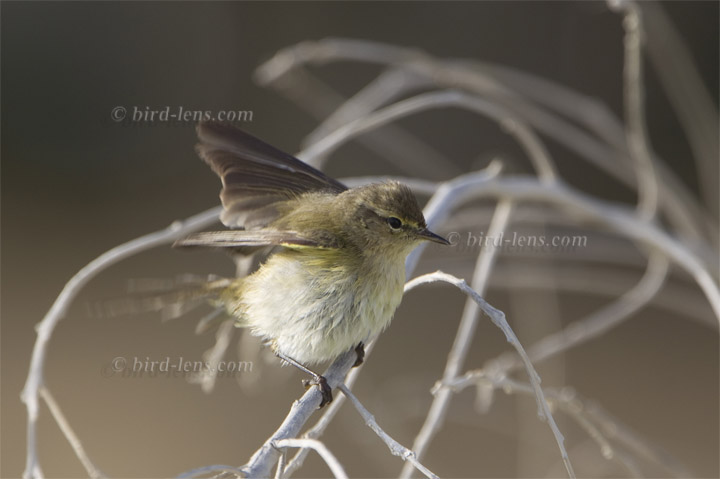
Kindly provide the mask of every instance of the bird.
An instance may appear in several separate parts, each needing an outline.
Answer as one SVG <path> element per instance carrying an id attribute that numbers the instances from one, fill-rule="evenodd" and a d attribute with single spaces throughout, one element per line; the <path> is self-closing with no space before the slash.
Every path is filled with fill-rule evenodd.
<path id="1" fill-rule="evenodd" d="M 297 367 L 313 378 L 304 385 L 319 387 L 321 394 L 320 408 L 332 401 L 332 391 L 324 377 L 311 370 L 310 366 L 329 361 L 352 349 L 357 353 L 356 366 L 363 362 L 365 344 L 387 328 L 402 298 L 405 279 L 405 259 L 412 250 L 424 241 L 448 245 L 447 240 L 429 230 L 418 202 L 409 187 L 397 181 L 387 181 L 350 188 L 298 159 L 229 124 L 205 120 L 197 126 L 198 139 L 197 154 L 222 179 L 220 220 L 229 230 L 194 233 L 177 241 L 174 246 L 181 248 L 223 248 L 234 254 L 247 255 L 269 248 L 269 255 L 253 273 L 242 277 L 217 279 L 204 285 L 203 293 L 213 305 L 223 308 L 235 321 L 236 326 L 249 329 L 252 334 L 261 338 L 280 359 Z"/>

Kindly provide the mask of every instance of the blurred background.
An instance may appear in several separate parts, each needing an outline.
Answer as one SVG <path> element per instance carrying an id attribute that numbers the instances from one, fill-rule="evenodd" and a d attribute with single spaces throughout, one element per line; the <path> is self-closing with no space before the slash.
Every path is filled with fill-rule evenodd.
<path id="1" fill-rule="evenodd" d="M 623 30 L 620 16 L 601 2 L 403 2 L 141 3 L 119 2 L 1 2 L 2 243 L 1 406 L 2 477 L 19 477 L 24 469 L 26 413 L 20 397 L 36 335 L 34 329 L 71 276 L 103 251 L 218 204 L 219 181 L 195 155 L 193 122 L 115 122 L 114 108 L 152 110 L 253 111 L 242 127 L 286 151 L 295 153 L 319 120 L 271 88 L 256 85 L 252 72 L 279 50 L 302 41 L 336 37 L 366 39 L 417 48 L 437 57 L 469 59 L 511 67 L 554 81 L 596 99 L 622 119 Z M 243 464 L 284 418 L 292 401 L 301 395 L 300 374 L 259 359 L 253 371 L 244 373 L 255 388 L 240 388 L 235 378 L 219 378 L 211 395 L 181 378 L 132 378 L 102 375 L 114 358 L 197 361 L 215 342 L 214 333 L 194 334 L 198 314 L 167 322 L 152 314 L 107 318 L 91 317 L 85 306 L 122 295 L 130 278 L 169 278 L 182 273 L 232 275 L 235 267 L 224 255 L 205 252 L 183 253 L 162 246 L 122 262 L 102 273 L 85 289 L 53 335 L 46 364 L 46 382 L 96 465 L 110 477 L 167 477 L 208 464 Z M 652 304 L 611 332 L 537 368 L 547 387 L 569 386 L 687 466 L 697 477 L 718 477 L 718 326 L 702 293 L 682 277 L 677 284 L 692 314 Z M 390 435 L 410 447 L 431 402 L 430 388 L 441 375 L 465 298 L 447 286 L 409 293 L 365 366 L 355 392 Z M 455 396 L 447 421 L 423 462 L 443 477 L 514 477 L 563 476 L 558 453 L 546 426 L 535 419 L 533 399 L 498 393 L 490 410 L 482 415 L 475 410 L 472 388 Z M 493 121 L 447 108 L 401 120 L 400 124 L 453 161 L 436 175 L 416 174 L 430 180 L 446 180 L 461 172 L 484 167 L 496 155 L 508 160 L 512 172 L 531 171 L 522 151 Z M 490 286 L 486 299 L 505 312 L 523 343 L 530 344 L 547 332 L 534 326 L 538 315 L 547 314 L 564 324 L 604 305 L 609 298 L 591 294 L 548 295 L 532 288 L 514 287 L 512 276 Z M 346 404 L 324 438 L 351 477 L 389 477 L 403 466 Z M 663 2 L 662 6 L 682 35 L 717 109 L 718 61 L 718 2 Z M 652 146 L 690 191 L 699 195 L 698 173 L 688 144 L 653 69 L 647 68 L 647 117 Z M 564 177 L 574 187 L 606 199 L 632 203 L 634 196 L 607 175 L 591 171 L 568 150 L 550 141 L 548 146 Z M 38 435 L 40 460 L 47 477 L 80 477 L 86 474 L 46 409 L 41 409 Z M 556 416 L 580 476 L 622 477 L 572 421 L 560 414 Z M 334 153 L 325 170 L 334 176 L 406 174 L 353 142 Z M 378 74 L 378 66 L 335 63 L 316 67 L 339 94 L 350 96 Z M 499 330 L 482 319 L 465 369 L 476 368 L 509 348 Z M 453 257 L 434 248 L 418 273 L 449 265 L 469 276 L 474 257 Z M 298 477 L 330 477 L 327 467 L 311 454 Z M 486 231 L 488 225 L 479 219 L 472 232 Z M 236 359 L 235 345 L 226 359 Z"/>

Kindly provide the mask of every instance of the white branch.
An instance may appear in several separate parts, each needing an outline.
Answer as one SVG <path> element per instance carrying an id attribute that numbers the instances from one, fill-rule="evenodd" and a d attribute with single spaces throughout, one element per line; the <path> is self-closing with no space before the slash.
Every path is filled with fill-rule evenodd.
<path id="1" fill-rule="evenodd" d="M 528 355 L 534 363 L 547 359 L 599 336 L 621 323 L 648 303 L 655 297 L 663 285 L 668 271 L 669 263 L 664 255 L 656 251 L 650 255 L 646 271 L 642 278 L 634 287 L 623 294 L 616 300 L 599 310 L 582 319 L 569 324 L 565 329 L 546 336 L 528 348 Z M 489 362 L 489 369 L 498 368 L 507 373 L 522 366 L 522 362 L 514 355 L 504 354 L 496 359 Z"/>
<path id="2" fill-rule="evenodd" d="M 598 445 L 601 453 L 606 459 L 618 461 L 634 477 L 642 477 L 633 461 L 619 451 L 609 440 L 614 439 L 625 444 L 627 448 L 664 468 L 675 477 L 691 477 L 692 475 L 686 467 L 662 451 L 658 450 L 646 441 L 639 438 L 631 431 L 614 418 L 602 412 L 599 407 L 577 395 L 571 388 L 566 387 L 559 391 L 544 389 L 548 405 L 560 409 L 577 422 Z M 522 383 L 506 377 L 502 372 L 495 370 L 489 372 L 483 369 L 467 372 L 449 383 L 438 383 L 436 390 L 448 389 L 455 394 L 470 386 L 481 388 L 488 386 L 508 394 L 518 393 L 534 397 L 534 390 L 530 384 Z"/>
<path id="3" fill-rule="evenodd" d="M 456 336 L 448 357 L 443 375 L 443 381 L 451 381 L 460 373 L 475 335 L 476 326 L 478 322 L 480 309 L 472 299 L 468 297 L 457 331 Z M 451 398 L 450 391 L 442 390 L 435 396 L 425 421 L 413 444 L 413 448 L 416 452 L 419 459 L 422 459 L 433 438 L 442 426 Z M 481 294 L 485 291 L 498 249 L 492 248 L 482 248 L 478 257 L 472 282 L 473 288 Z M 498 237 L 507 227 L 514 207 L 510 201 L 504 200 L 499 203 L 496 209 L 488 231 L 488 237 Z M 401 473 L 401 478 L 409 478 L 413 470 L 406 465 Z"/>
<path id="4" fill-rule="evenodd" d="M 560 182 L 550 185 L 544 185 L 533 179 L 516 177 L 507 179 L 500 179 L 485 183 L 483 188 L 477 188 L 466 192 L 464 200 L 477 199 L 484 197 L 500 197 L 509 198 L 515 201 L 545 201 L 563 208 L 569 213 L 575 214 L 578 219 L 602 224 L 622 236 L 628 238 L 648 247 L 652 250 L 657 249 L 692 276 L 705 295 L 720 324 L 720 291 L 717 284 L 701 259 L 684 244 L 654 224 L 638 221 L 637 216 L 624 207 L 611 204 L 582 193 Z M 419 246 L 411 255 L 417 252 L 423 246 Z"/>
<path id="5" fill-rule="evenodd" d="M 625 32 L 624 95 L 627 143 L 635 166 L 636 178 L 638 186 L 638 211 L 641 217 L 647 221 L 651 220 L 657 212 L 659 188 L 655 168 L 650 150 L 645 117 L 644 104 L 645 97 L 641 42 L 642 44 L 643 24 L 640 9 L 634 2 L 622 0 L 609 0 L 610 7 L 624 13 L 623 26 Z"/>
<path id="6" fill-rule="evenodd" d="M 27 408 L 28 415 L 27 430 L 27 454 L 24 475 L 25 479 L 42 476 L 36 446 L 36 427 L 38 416 L 38 400 L 40 388 L 44 386 L 44 366 L 48 343 L 57 324 L 65 315 L 74 298 L 85 285 L 100 272 L 123 259 L 159 245 L 170 243 L 186 235 L 216 222 L 221 208 L 216 207 L 182 221 L 176 221 L 166 229 L 137 238 L 107 251 L 85 266 L 68 281 L 48 312 L 36 328 L 38 336 L 34 345 L 29 372 L 21 397 Z"/>
<path id="7" fill-rule="evenodd" d="M 43 398 L 61 430 L 88 474 L 89 478 L 96 479 L 106 477 L 95 465 L 90 459 L 76 434 L 72 428 L 49 390 L 43 386 L 39 391 L 40 396 Z"/>
<path id="8" fill-rule="evenodd" d="M 489 68 L 491 72 L 499 68 L 476 63 L 437 59 L 421 51 L 373 41 L 338 38 L 329 38 L 318 41 L 306 41 L 279 51 L 274 57 L 257 69 L 257 77 L 265 84 L 275 81 L 295 69 L 307 73 L 303 66 L 308 63 L 326 63 L 334 61 L 353 61 L 392 65 L 428 79 L 435 87 L 464 89 L 495 103 L 504 104 L 539 131 L 557 141 L 630 187 L 636 188 L 631 161 L 627 161 L 628 155 L 621 138 L 613 139 L 613 134 L 624 129 L 609 115 L 604 116 L 605 122 L 603 139 L 610 140 L 611 146 L 597 140 L 561 116 L 540 108 L 535 104 L 527 101 L 535 92 L 509 90 L 503 82 L 503 76 L 499 79 L 485 73 Z M 698 205 L 694 197 L 672 171 L 663 166 L 657 157 L 652 158 L 656 162 L 666 187 L 660 199 L 674 225 L 696 241 L 702 231 L 707 231 L 707 216 Z M 563 94 L 544 97 L 556 110 L 570 113 L 574 118 L 583 117 L 587 102 L 575 102 L 570 98 L 575 93 L 561 85 L 553 84 L 554 90 Z M 524 78 L 535 79 L 532 75 L 524 74 Z M 596 125 L 590 121 L 591 128 Z"/>
<path id="9" fill-rule="evenodd" d="M 291 447 L 296 448 L 308 448 L 316 451 L 329 467 L 335 478 L 342 479 L 347 479 L 347 475 L 342 466 L 336 458 L 322 442 L 317 440 L 304 438 L 299 439 L 291 438 L 277 440 L 272 443 L 274 447 L 279 448 Z"/>
<path id="10" fill-rule="evenodd" d="M 282 51 L 258 70 L 258 76 L 268 83 L 295 69 L 312 82 L 313 76 L 302 68 L 305 63 L 348 60 L 386 64 L 390 68 L 339 108 L 310 137 L 317 141 L 298 156 L 317 166 L 341 145 L 367 132 L 365 140 L 391 162 L 405 166 L 422 159 L 425 172 L 438 172 L 445 168 L 444 156 L 391 121 L 429 109 L 451 106 L 490 116 L 511 134 L 527 153 L 539 178 L 497 178 L 502 166 L 492 162 L 485 171 L 466 174 L 440 185 L 421 180 L 408 180 L 417 191 L 433 195 L 424 211 L 429 225 L 434 228 L 465 202 L 486 197 L 499 199 L 489 234 L 494 235 L 505 227 L 515 206 L 528 202 L 545 202 L 576 222 L 598 224 L 637 244 L 649 257 L 646 274 L 634 288 L 598 312 L 535 344 L 530 350 L 532 360 L 546 358 L 601 333 L 646 305 L 662 287 L 671 261 L 687 271 L 699 285 L 720 322 L 720 289 L 708 264 L 718 256 L 701 233 L 707 234 L 712 224 L 675 176 L 650 150 L 644 111 L 640 10 L 632 0 L 614 0 L 625 13 L 625 139 L 619 122 L 595 100 L 586 99 L 562 86 L 546 83 L 541 90 L 538 78 L 472 62 L 438 59 L 416 50 L 366 41 L 332 40 L 306 42 Z M 360 373 L 357 368 L 344 379 L 356 358 L 353 350 L 336 359 L 325 374 L 331 387 L 336 386 L 345 393 L 327 407 L 314 427 L 298 438 L 321 399 L 317 388 L 311 388 L 291 408 L 285 420 L 242 469 L 216 465 L 188 471 L 182 478 L 216 473 L 267 477 L 281 455 L 276 477 L 288 477 L 301 466 L 310 449 L 318 451 L 336 477 L 347 477 L 340 463 L 317 438 L 321 436 L 347 397 L 393 453 L 406 460 L 402 475 L 409 478 L 413 465 L 428 477 L 437 477 L 418 462 L 441 424 L 450 402 L 451 390 L 440 387 L 412 452 L 387 435 L 349 389 Z M 577 413 L 573 402 L 543 391 L 531 361 L 501 313 L 481 298 L 489 279 L 496 248 L 479 255 L 471 288 L 462 279 L 439 272 L 407 282 L 406 291 L 426 282 L 443 281 L 460 288 L 469 298 L 440 385 L 456 384 L 471 342 L 480 308 L 489 315 L 518 353 L 504 370 L 491 363 L 478 374 L 492 376 L 494 388 L 502 383 L 507 390 L 535 395 L 539 416 L 548 420 L 569 475 L 575 477 L 562 438 L 548 407 L 548 401 L 566 409 L 598 444 L 601 451 L 619 459 L 634 476 L 640 471 L 606 440 L 619 430 L 617 439 L 632 451 L 656 459 L 659 455 L 652 448 L 593 409 Z M 40 397 L 46 402 L 53 417 L 91 477 L 101 477 L 44 383 L 44 364 L 50 337 L 78 292 L 94 275 L 116 262 L 151 247 L 170 242 L 216 221 L 220 207 L 109 250 L 82 269 L 68 282 L 40 324 L 22 397 L 28 410 L 26 478 L 43 476 L 36 445 Z M 565 185 L 558 177 L 557 169 L 535 130 L 545 134 L 638 191 L 638 211 L 592 198 Z M 717 155 L 716 119 L 701 124 L 689 113 L 703 105 L 680 108 L 677 98 L 702 99 L 702 93 L 670 91 L 669 95 L 678 110 L 694 151 L 702 151 L 698 171 L 717 171 L 717 165 L 707 160 Z M 231 338 L 223 328 L 207 358 L 214 362 L 221 358 Z M 504 376 L 509 369 L 523 365 L 528 370 L 530 385 L 517 383 Z M 678 238 L 651 222 L 661 206 Z M 678 78 L 661 62 L 661 78 L 670 84 L 687 85 L 694 82 Z M 424 249 L 420 246 L 407 258 L 406 271 L 410 277 Z M 317 112 L 335 107 L 345 99 L 338 94 L 324 100 Z M 288 465 L 277 448 L 301 447 Z M 675 64 L 686 57 L 681 45 L 674 50 Z M 314 94 L 331 88 L 316 80 Z M 411 96 L 410 90 L 442 89 Z M 305 105 L 318 103 L 306 93 Z M 590 133 L 571 122 L 585 123 Z M 514 79 L 506 85 L 502 77 Z M 213 385 L 211 377 L 204 387 Z"/>
<path id="11" fill-rule="evenodd" d="M 440 185 L 436 192 L 426 205 L 423 212 L 429 228 L 434 229 L 458 206 L 476 197 L 479 191 L 500 173 L 501 163 L 491 163 L 486 169 L 480 172 L 474 172 L 462 175 Z M 414 249 L 408 256 L 406 260 L 406 278 L 410 277 L 427 245 L 423 243 Z"/>
<path id="12" fill-rule="evenodd" d="M 298 155 L 300 159 L 313 164 L 321 164 L 323 160 L 335 150 L 354 137 L 377 128 L 404 117 L 427 110 L 451 106 L 461 109 L 466 109 L 490 117 L 504 127 L 514 137 L 527 153 L 540 178 L 550 183 L 557 178 L 555 168 L 539 138 L 523 119 L 507 108 L 499 104 L 491 103 L 476 95 L 454 90 L 443 90 L 435 92 L 424 93 L 398 102 L 342 126 L 321 140 L 307 148 Z"/>
<path id="13" fill-rule="evenodd" d="M 344 403 L 346 396 L 343 395 L 338 397 L 329 405 L 320 418 L 315 424 L 303 434 L 303 438 L 315 439 L 321 437 L 329 425 Z M 301 467 L 307 454 L 307 450 L 301 449 L 293 458 L 284 469 L 284 476 L 288 477 L 295 471 Z M 351 389 L 358 378 L 362 368 L 357 366 L 348 374 L 344 385 L 347 389 Z M 365 346 L 365 360 L 369 357 L 377 341 L 373 340 Z"/>
<path id="14" fill-rule="evenodd" d="M 278 440 L 298 437 L 302 428 L 309 418 L 317 409 L 321 401 L 321 395 L 318 388 L 312 387 L 298 400 L 293 403 L 288 414 L 281 425 L 273 434 L 242 468 L 248 477 L 269 477 L 271 471 L 279 456 L 279 452 L 272 446 Z M 331 388 L 337 387 L 356 361 L 356 354 L 354 350 L 350 350 L 338 358 L 323 375 Z"/>
<path id="15" fill-rule="evenodd" d="M 693 53 L 677 30 L 666 12 L 662 2 L 641 2 L 641 11 L 645 19 L 646 39 L 646 47 L 649 58 L 671 105 L 677 114 L 677 119 L 687 138 L 696 163 L 698 180 L 707 206 L 717 216 L 718 210 L 718 188 L 717 183 L 719 170 L 718 153 L 719 149 L 718 136 L 719 121 L 716 103 L 703 81 L 702 77 L 693 59 Z M 717 240 L 717 217 L 713 216 L 711 232 Z"/>
<path id="16" fill-rule="evenodd" d="M 494 308 L 488 303 L 463 280 L 442 272 L 436 272 L 415 278 L 405 285 L 406 292 L 422 284 L 437 282 L 446 282 L 456 287 L 473 299 L 488 316 L 504 333 L 508 342 L 513 346 L 521 357 L 529 376 L 531 384 L 535 393 L 539 419 L 547 421 L 550 427 L 559 448 L 563 462 L 570 478 L 574 478 L 575 476 L 570 460 L 564 445 L 564 438 L 557 426 L 548 407 L 540 384 L 541 380 L 531 363 L 525 351 L 506 320 L 503 312 Z"/>
<path id="17" fill-rule="evenodd" d="M 194 469 L 178 475 L 178 479 L 191 479 L 210 474 L 233 474 L 236 478 L 241 478 L 245 477 L 242 470 L 233 466 L 223 465 L 211 465 Z"/>
<path id="18" fill-rule="evenodd" d="M 399 443 L 386 433 L 377 423 L 374 417 L 360 402 L 350 391 L 345 385 L 339 385 L 338 387 L 351 402 L 363 418 L 367 426 L 371 428 L 383 441 L 388 447 L 393 455 L 401 457 L 405 461 L 413 466 L 427 477 L 431 479 L 438 479 L 440 478 L 420 463 L 414 452 Z"/>

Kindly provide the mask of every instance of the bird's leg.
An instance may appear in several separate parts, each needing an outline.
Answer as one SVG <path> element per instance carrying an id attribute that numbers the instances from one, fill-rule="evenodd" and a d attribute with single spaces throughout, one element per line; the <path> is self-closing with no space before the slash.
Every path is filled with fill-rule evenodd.
<path id="1" fill-rule="evenodd" d="M 356 361 L 353 365 L 353 367 L 357 367 L 364 363 L 365 351 L 363 342 L 359 342 L 355 349 L 355 350 L 357 357 Z"/>
<path id="2" fill-rule="evenodd" d="M 312 380 L 303 380 L 303 383 L 306 388 L 313 386 L 317 386 L 321 393 L 322 398 L 319 409 L 332 402 L 333 400 L 332 391 L 325 377 L 316 373 L 292 358 L 286 356 L 278 351 L 275 351 L 275 355 L 282 360 L 306 373 L 312 377 Z"/>

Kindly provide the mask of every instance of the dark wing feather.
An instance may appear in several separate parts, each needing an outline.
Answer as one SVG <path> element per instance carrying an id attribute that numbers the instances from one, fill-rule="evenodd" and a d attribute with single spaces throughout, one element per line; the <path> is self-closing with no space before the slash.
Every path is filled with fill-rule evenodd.
<path id="1" fill-rule="evenodd" d="M 275 148 L 239 129 L 216 122 L 203 122 L 197 127 L 198 135 L 201 142 L 197 147 L 198 154 L 222 180 L 223 189 L 220 195 L 224 209 L 221 219 L 226 226 L 233 228 L 255 228 L 265 226 L 278 217 L 278 205 L 306 192 L 323 192 L 338 194 L 347 189 L 344 185 L 290 155 Z"/>
<path id="2" fill-rule="evenodd" d="M 336 246 L 329 238 L 325 237 L 310 238 L 293 231 L 249 230 L 229 230 L 225 231 L 203 232 L 193 234 L 176 242 L 174 247 L 199 247 L 222 248 L 250 248 L 272 246 L 323 248 L 335 248 Z"/>

